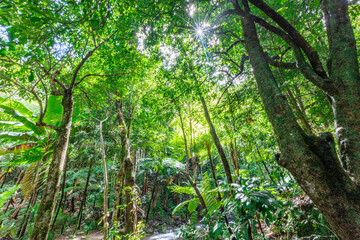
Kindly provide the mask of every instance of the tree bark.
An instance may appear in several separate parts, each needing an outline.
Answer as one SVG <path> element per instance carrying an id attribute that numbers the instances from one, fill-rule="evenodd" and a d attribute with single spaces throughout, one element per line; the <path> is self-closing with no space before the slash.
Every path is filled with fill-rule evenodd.
<path id="1" fill-rule="evenodd" d="M 195 191 L 197 196 L 198 197 L 200 202 L 203 209 L 205 209 L 205 210 L 207 214 L 207 207 L 204 199 L 200 191 L 196 185 L 196 183 L 192 181 L 191 177 L 187 174 L 184 174 L 187 179 Z"/>
<path id="2" fill-rule="evenodd" d="M 64 167 L 63 180 L 61 188 L 61 195 L 57 210 L 52 224 L 51 231 L 53 230 L 56 223 L 57 218 L 60 211 L 60 210 L 63 200 L 65 192 L 64 193 L 66 180 L 67 164 L 69 160 L 69 154 L 67 154 L 65 163 Z"/>
<path id="3" fill-rule="evenodd" d="M 260 94 L 268 116 L 276 136 L 281 153 L 278 163 L 289 170 L 302 188 L 310 197 L 326 218 L 338 237 L 345 240 L 350 239 L 360 239 L 360 194 L 359 187 L 352 180 L 342 167 L 336 153 L 334 140 L 329 132 L 316 136 L 308 136 L 299 126 L 285 97 L 279 89 L 269 66 L 264 59 L 264 54 L 259 41 L 253 20 L 250 16 L 250 10 L 246 0 L 241 0 L 246 13 L 241 20 L 245 42 L 245 48 L 249 55 Z M 327 20 L 333 24 L 339 19 L 346 22 L 346 18 L 337 12 L 341 10 L 345 1 L 330 1 L 323 1 L 329 15 Z M 356 69 L 358 64 L 354 62 L 350 63 L 344 59 L 345 63 L 337 62 L 336 66 L 346 72 L 344 75 L 358 76 Z M 359 134 L 357 121 L 352 121 L 352 128 L 347 127 L 347 137 L 352 136 L 351 140 L 357 139 L 356 135 Z M 330 43 L 330 50 L 334 48 L 340 51 L 340 56 L 344 52 L 340 48 L 351 48 L 356 49 L 354 45 L 344 41 L 340 47 L 339 43 Z M 332 25 L 330 31 L 340 31 L 343 35 L 349 32 L 349 27 L 336 26 Z M 347 106 L 343 111 L 353 111 L 359 108 L 352 105 L 352 107 Z M 349 143 L 349 147 L 354 151 L 359 141 L 355 140 L 354 144 Z M 237 1 L 232 1 L 237 12 L 241 11 Z M 343 118 L 335 116 L 336 122 L 343 120 Z M 353 50 L 348 50 L 348 55 L 354 55 Z M 346 40 L 347 36 L 342 36 L 340 41 Z M 359 89 L 354 82 L 353 90 Z M 349 117 L 350 119 L 359 114 L 358 112 Z M 297 51 L 297 59 L 302 58 Z M 357 96 L 353 103 L 359 101 Z M 343 124 L 349 123 L 348 118 Z M 337 16 L 337 20 L 330 19 Z M 335 102 L 339 100 L 332 97 Z M 347 93 L 348 98 L 352 94 Z M 345 156 L 351 156 L 348 152 Z M 349 131 L 354 130 L 355 134 Z"/>
<path id="4" fill-rule="evenodd" d="M 360 81 L 359 64 L 357 54 L 356 43 L 348 12 L 348 2 L 339 0 L 323 0 L 321 5 L 325 18 L 329 47 L 329 51 L 328 70 L 330 78 L 335 80 L 339 87 L 338 94 L 330 95 L 334 115 L 336 134 L 335 133 L 339 146 L 340 158 L 344 167 L 356 181 L 359 186 L 360 182 Z"/>
<path id="5" fill-rule="evenodd" d="M 104 212 L 103 223 L 104 240 L 107 240 L 108 238 L 108 178 L 106 160 L 106 156 L 104 143 L 102 130 L 103 122 L 107 120 L 106 119 L 101 121 L 100 120 L 99 127 L 100 136 L 101 146 L 101 151 L 103 168 L 104 174 L 103 179 L 104 177 L 104 195 L 103 208 Z"/>
<path id="6" fill-rule="evenodd" d="M 68 90 L 70 91 L 65 91 L 62 102 L 63 109 L 63 113 L 61 125 L 57 131 L 57 138 L 54 147 L 53 158 L 51 163 L 49 167 L 49 172 L 41 201 L 36 217 L 32 234 L 30 240 L 47 240 L 53 215 L 55 209 L 56 201 L 60 185 L 61 175 L 63 171 L 64 167 L 65 160 L 70 134 L 72 121 L 73 107 L 73 94 L 72 90 Z"/>
<path id="7" fill-rule="evenodd" d="M 121 138 L 121 147 L 122 145 L 121 154 L 121 160 L 124 164 L 124 168 L 125 172 L 124 177 L 124 181 L 125 189 L 124 187 L 125 197 L 125 211 L 124 215 L 125 221 L 125 234 L 132 233 L 136 231 L 137 217 L 136 197 L 135 178 L 135 164 L 131 158 L 130 151 L 129 134 L 129 129 L 125 121 L 123 112 L 122 107 L 122 100 L 116 100 L 117 118 L 118 123 L 121 130 L 120 136 Z"/>

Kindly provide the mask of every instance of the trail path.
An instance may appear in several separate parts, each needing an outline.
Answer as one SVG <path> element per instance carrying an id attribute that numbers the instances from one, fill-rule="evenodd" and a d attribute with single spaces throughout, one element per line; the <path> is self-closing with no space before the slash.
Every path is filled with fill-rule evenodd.
<path id="1" fill-rule="evenodd" d="M 88 240 L 86 239 L 93 240 L 99 240 L 103 239 L 103 234 L 99 232 L 91 232 L 93 233 L 84 234 L 86 233 L 76 235 L 76 237 L 75 238 L 71 238 L 71 236 L 61 236 L 54 238 L 57 240 Z M 176 236 L 175 232 L 171 231 L 166 232 L 168 233 L 157 234 L 153 234 L 147 235 L 142 238 L 142 240 L 173 240 L 180 239 L 180 238 Z"/>

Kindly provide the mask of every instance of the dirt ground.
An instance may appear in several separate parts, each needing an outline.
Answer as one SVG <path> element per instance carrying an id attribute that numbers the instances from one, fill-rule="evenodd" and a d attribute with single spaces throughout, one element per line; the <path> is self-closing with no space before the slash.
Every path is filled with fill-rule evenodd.
<path id="1" fill-rule="evenodd" d="M 103 234 L 98 232 L 93 232 L 95 233 L 81 234 L 77 234 L 75 238 L 71 238 L 71 236 L 59 236 L 54 239 L 58 240 L 84 240 L 88 239 L 95 240 L 99 240 L 103 239 Z"/>

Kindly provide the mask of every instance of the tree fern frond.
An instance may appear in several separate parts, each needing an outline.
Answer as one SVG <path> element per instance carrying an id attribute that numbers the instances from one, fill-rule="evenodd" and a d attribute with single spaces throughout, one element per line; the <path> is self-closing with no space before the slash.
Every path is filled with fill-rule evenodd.
<path id="1" fill-rule="evenodd" d="M 182 186 L 174 185 L 176 186 L 171 186 L 169 187 L 172 191 L 176 193 L 183 194 L 193 195 L 195 196 L 196 194 L 193 188 L 189 186 Z"/>
<path id="2" fill-rule="evenodd" d="M 209 177 L 207 173 L 205 173 L 202 179 L 202 182 L 200 190 L 202 194 L 206 204 L 206 206 L 210 207 L 217 204 L 217 193 L 211 190 L 213 190 L 213 189 L 211 185 Z"/>
<path id="3" fill-rule="evenodd" d="M 26 171 L 24 176 L 21 182 L 21 188 L 24 194 L 24 201 L 26 201 L 31 195 L 34 191 L 36 187 L 36 182 L 38 166 L 38 163 L 37 162 L 31 164 Z"/>

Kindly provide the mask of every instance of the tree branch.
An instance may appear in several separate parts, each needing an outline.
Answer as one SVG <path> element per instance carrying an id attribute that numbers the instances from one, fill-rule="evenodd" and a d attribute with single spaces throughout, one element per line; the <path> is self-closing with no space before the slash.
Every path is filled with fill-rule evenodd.
<path id="1" fill-rule="evenodd" d="M 261 0 L 249 0 L 251 3 L 263 12 L 273 20 L 283 29 L 289 34 L 294 42 L 303 50 L 310 62 L 314 70 L 320 77 L 324 78 L 328 78 L 320 60 L 319 56 L 317 52 L 293 26 L 282 16 L 272 8 L 263 1 Z"/>
<path id="2" fill-rule="evenodd" d="M 288 62 L 275 61 L 275 59 L 274 58 L 269 56 L 265 51 L 264 53 L 264 57 L 268 63 L 269 64 L 276 67 L 280 68 L 289 69 L 297 69 L 297 64 L 292 62 L 288 63 Z"/>
<path id="3" fill-rule="evenodd" d="M 303 76 L 325 92 L 330 95 L 336 94 L 341 86 L 336 86 L 335 82 L 328 78 L 322 78 L 309 66 L 304 57 L 299 47 L 294 43 L 293 42 L 292 46 L 297 62 L 298 67 L 303 75 Z"/>
<path id="4" fill-rule="evenodd" d="M 86 55 L 75 69 L 69 88 L 69 89 L 73 89 L 76 81 L 77 76 L 80 70 L 88 59 L 92 56 L 95 51 L 97 50 L 103 45 L 111 39 L 118 31 L 119 30 L 115 30 L 115 32 L 111 34 L 108 38 L 103 41 L 92 50 L 87 53 Z M 79 82 L 75 85 L 77 85 L 81 82 Z"/>
<path id="5" fill-rule="evenodd" d="M 75 87 L 81 83 L 85 78 L 94 76 L 97 77 L 110 77 L 124 75 L 136 74 L 138 73 L 129 72 L 131 73 L 126 73 L 110 74 L 109 75 L 103 74 L 88 74 L 82 77 L 79 81 L 75 83 L 74 87 Z"/>

